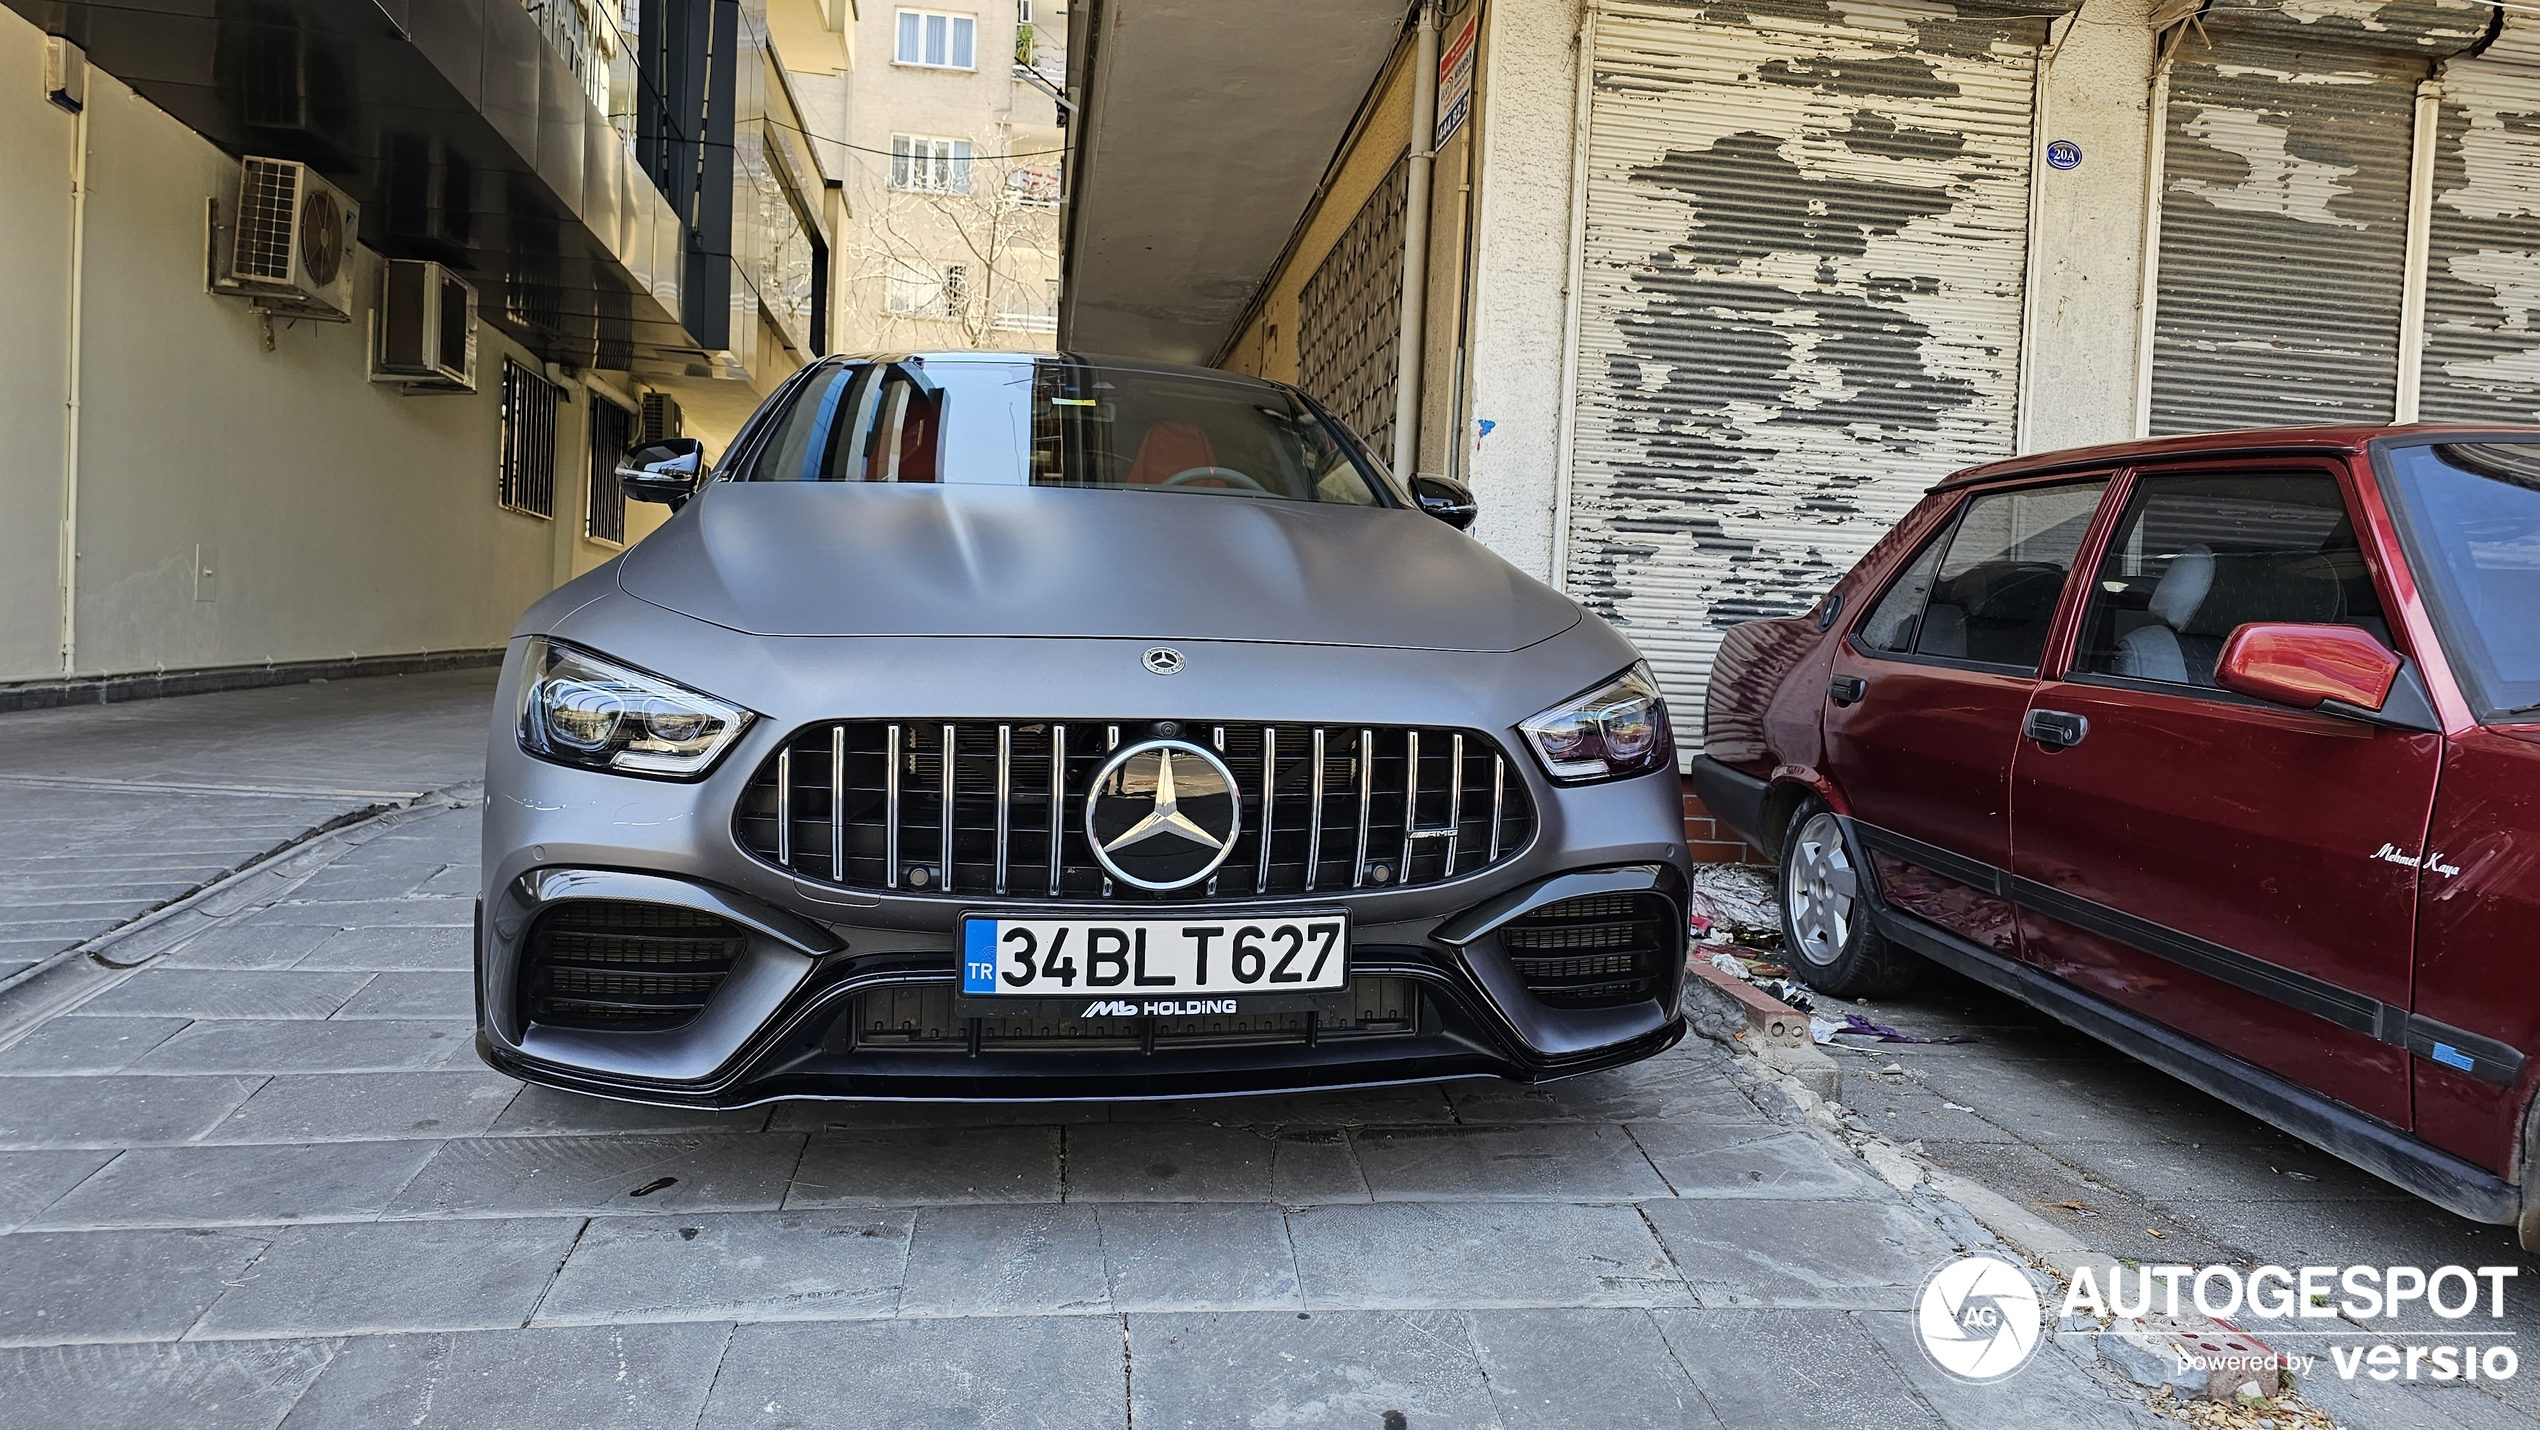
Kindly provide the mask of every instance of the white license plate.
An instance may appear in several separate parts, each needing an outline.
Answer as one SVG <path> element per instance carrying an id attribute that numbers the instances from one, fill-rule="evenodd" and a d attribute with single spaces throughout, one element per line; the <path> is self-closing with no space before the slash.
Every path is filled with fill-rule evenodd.
<path id="1" fill-rule="evenodd" d="M 1047 996 L 1092 992 L 1135 998 L 1182 995 L 1287 993 L 1336 990 L 1347 986 L 1348 924 L 1343 913 L 1316 913 L 1273 916 L 1131 919 L 1056 919 L 966 915 L 963 930 L 963 993 L 968 996 Z"/>

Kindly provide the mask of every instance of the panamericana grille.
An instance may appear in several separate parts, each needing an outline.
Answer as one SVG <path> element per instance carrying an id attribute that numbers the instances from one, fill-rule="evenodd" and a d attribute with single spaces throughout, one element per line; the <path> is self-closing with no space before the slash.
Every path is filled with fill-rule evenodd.
<path id="1" fill-rule="evenodd" d="M 747 937 L 740 927 L 711 913 L 634 901 L 592 901 L 562 903 L 538 917 L 525 947 L 527 1020 L 551 1026 L 616 1031 L 654 1031 L 680 1027 L 694 1019 L 742 952 Z"/>
<path id="2" fill-rule="evenodd" d="M 746 849 L 801 876 L 862 890 L 1051 899 L 1179 900 L 1305 894 L 1432 883 L 1484 869 L 1521 851 L 1534 832 L 1535 812 L 1508 757 L 1486 734 L 1445 728 L 1218 724 L 1211 722 L 905 722 L 826 723 L 799 730 L 755 775 L 736 814 L 736 835 Z M 1230 855 L 1210 880 L 1193 888 L 1151 894 L 1107 879 L 1084 833 L 1086 801 L 1098 769 L 1118 747 L 1161 734 L 1214 748 L 1234 774 L 1242 795 L 1242 825 Z"/>
<path id="3" fill-rule="evenodd" d="M 1681 955 L 1681 938 L 1673 936 L 1678 921 L 1672 903 L 1653 893 L 1588 894 L 1548 904 L 1502 926 L 1497 935 L 1519 976 L 1539 1000 L 1554 1007 L 1602 1007 L 1638 1002 L 1654 996 L 1654 979 L 1665 959 Z"/>
<path id="4" fill-rule="evenodd" d="M 1146 1048 L 1299 1045 L 1312 1041 L 1412 1035 L 1419 1028 L 1419 989 L 1407 978 L 1365 977 L 1350 981 L 1348 1014 L 1292 1011 L 1182 1017 L 1069 1018 L 1020 1016 L 967 1018 L 954 1015 L 954 992 L 948 984 L 923 984 L 877 989 L 858 995 L 853 1004 L 854 1045 L 857 1049 L 962 1052 L 973 1049 L 974 1022 L 977 1051 L 1132 1051 Z"/>

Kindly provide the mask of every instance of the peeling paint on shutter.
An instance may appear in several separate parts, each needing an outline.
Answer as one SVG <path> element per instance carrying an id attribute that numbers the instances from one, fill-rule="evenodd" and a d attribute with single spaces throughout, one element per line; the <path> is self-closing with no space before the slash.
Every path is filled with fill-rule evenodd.
<path id="1" fill-rule="evenodd" d="M 2395 412 L 2415 87 L 2442 57 L 2477 39 L 2486 8 L 2431 0 L 2283 0 L 2279 6 L 2216 8 L 2204 23 L 2211 43 L 2185 40 L 2172 69 L 2166 123 L 2150 419 L 2153 434 L 2346 421 L 2384 422 Z"/>
<path id="2" fill-rule="evenodd" d="M 1681 726 L 1699 718 L 1701 688 L 1723 629 L 1746 619 L 1803 611 L 1940 476 L 2012 450 L 2027 218 L 2035 54 L 2048 5 L 1998 18 L 1921 0 L 1730 5 L 1615 4 L 1597 11 L 1566 579 L 1572 593 L 1624 631 L 1657 667 Z"/>
<path id="3" fill-rule="evenodd" d="M 1407 156 L 1397 160 L 1300 291 L 1298 321 L 1299 387 L 1342 419 L 1383 462 L 1391 452 L 1398 376 L 1399 314 L 1405 255 L 1404 223 L 1408 175 Z"/>
<path id="4" fill-rule="evenodd" d="M 2540 423 L 2540 21 L 2510 13 L 2497 41 L 2475 59 L 2455 61 L 2444 70 L 2432 200 L 2420 417 L 2426 421 Z"/>

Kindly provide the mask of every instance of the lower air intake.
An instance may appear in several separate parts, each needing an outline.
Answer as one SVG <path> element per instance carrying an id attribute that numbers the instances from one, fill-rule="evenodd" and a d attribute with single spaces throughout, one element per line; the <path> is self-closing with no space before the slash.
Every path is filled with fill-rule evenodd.
<path id="1" fill-rule="evenodd" d="M 1654 892 L 1582 895 L 1542 906 L 1501 927 L 1497 934 L 1519 977 L 1541 1003 L 1562 1008 L 1612 1007 L 1654 998 L 1657 977 L 1669 958 L 1681 955 L 1674 905 Z"/>
<path id="2" fill-rule="evenodd" d="M 1419 992 L 1409 979 L 1369 977 L 1351 980 L 1349 1013 L 1269 1012 L 1211 1016 L 1144 1018 L 956 1017 L 952 988 L 938 983 L 871 990 L 853 1000 L 854 1044 L 858 1049 L 963 1052 L 971 1049 L 974 1023 L 980 1052 L 1059 1051 L 1141 1051 L 1151 1030 L 1156 1049 L 1305 1044 L 1310 1041 L 1411 1035 L 1419 1030 Z"/>
<path id="3" fill-rule="evenodd" d="M 539 917 L 526 946 L 524 986 L 528 1021 L 553 1027 L 613 1031 L 662 1031 L 686 1025 L 697 1016 L 743 951 L 747 935 L 738 925 L 712 914 L 678 907 L 627 901 L 579 901 L 559 905 Z"/>

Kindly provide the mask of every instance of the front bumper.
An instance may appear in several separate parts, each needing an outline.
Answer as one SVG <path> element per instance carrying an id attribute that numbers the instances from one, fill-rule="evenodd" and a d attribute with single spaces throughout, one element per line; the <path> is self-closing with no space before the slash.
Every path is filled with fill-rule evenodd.
<path id="1" fill-rule="evenodd" d="M 706 778 L 688 784 L 563 768 L 522 754 L 498 710 L 489 749 L 482 900 L 477 932 L 478 1047 L 489 1065 L 526 1081 L 647 1102 L 728 1108 L 780 1098 L 1052 1099 L 1168 1097 L 1353 1086 L 1492 1075 L 1532 1081 L 1567 1076 L 1651 1056 L 1679 1040 L 1688 861 L 1678 782 L 1670 772 L 1583 787 L 1553 787 L 1524 759 L 1509 762 L 1534 804 L 1535 828 L 1519 853 L 1449 880 L 1299 898 L 1103 906 L 1118 916 L 1163 916 L 1286 907 L 1345 908 L 1351 920 L 1353 980 L 1379 980 L 1403 1016 L 1343 1027 L 1318 1018 L 1270 1036 L 1142 1017 L 1134 1035 L 994 1042 L 970 1026 L 889 1044 L 858 1011 L 885 993 L 942 1013 L 957 979 L 956 934 L 963 911 L 1058 913 L 1068 906 L 1035 900 L 852 889 L 795 874 L 741 847 L 734 821 L 752 777 L 795 729 L 831 715 L 829 692 L 873 684 L 823 663 L 866 658 L 854 643 L 811 643 L 750 689 L 737 678 L 716 687 L 765 713 Z M 738 929 L 730 971 L 685 1025 L 644 1031 L 555 1027 L 530 1017 L 529 944 L 547 913 L 593 900 L 664 906 Z M 1505 708 L 1532 708 L 1535 696 L 1408 664 L 1396 652 L 1269 650 L 1224 663 L 1225 689 L 1181 674 L 1175 701 L 1197 719 L 1271 704 L 1267 719 L 1316 719 L 1337 685 L 1356 719 L 1502 729 Z M 1529 989 L 1498 928 L 1543 903 L 1604 890 L 1667 903 L 1666 946 L 1650 968 L 1646 997 L 1610 1006 L 1568 1006 Z M 969 716 L 961 701 L 981 701 L 976 663 L 944 661 L 942 670 L 891 671 L 894 701 Z M 1021 643 L 995 643 L 1009 668 L 1058 657 Z M 1580 663 L 1600 669 L 1611 656 L 1589 651 Z"/>

